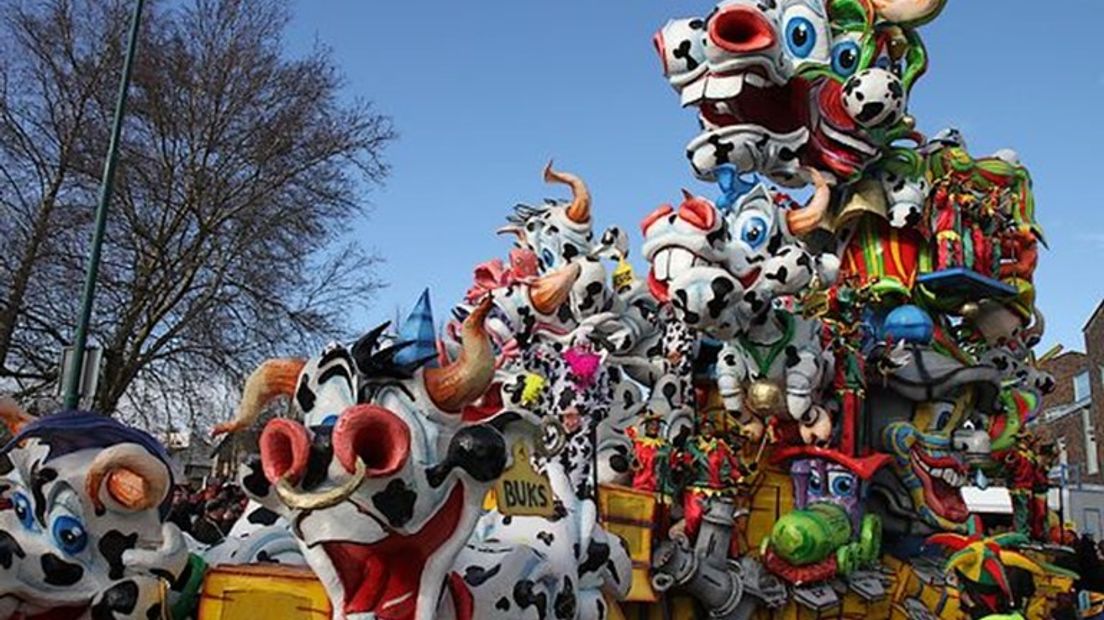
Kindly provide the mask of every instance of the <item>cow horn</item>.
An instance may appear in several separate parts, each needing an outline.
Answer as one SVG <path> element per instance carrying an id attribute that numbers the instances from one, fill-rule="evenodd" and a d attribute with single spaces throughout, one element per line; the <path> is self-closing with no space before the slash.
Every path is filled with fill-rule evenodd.
<path id="1" fill-rule="evenodd" d="M 544 180 L 549 183 L 556 182 L 570 186 L 573 193 L 573 200 L 566 210 L 566 216 L 573 222 L 580 224 L 585 224 L 589 222 L 591 217 L 590 212 L 591 200 L 589 191 L 585 183 L 578 177 L 572 174 L 557 171 L 552 168 L 551 160 L 544 169 Z"/>
<path id="2" fill-rule="evenodd" d="M 144 510 L 158 506 L 167 496 L 171 480 L 167 465 L 142 447 L 132 443 L 123 443 L 103 450 L 95 457 L 85 477 L 85 489 L 88 497 L 92 499 L 95 509 L 103 511 L 105 496 L 125 510 L 132 511 Z"/>
<path id="3" fill-rule="evenodd" d="M 461 352 L 455 361 L 443 367 L 425 369 L 424 382 L 427 393 L 435 405 L 443 411 L 456 413 L 465 405 L 477 400 L 487 389 L 493 378 L 495 361 L 490 339 L 485 330 L 484 323 L 492 307 L 492 300 L 488 295 L 469 315 L 464 321 L 461 330 Z"/>
<path id="4" fill-rule="evenodd" d="M 541 315 L 552 315 L 569 297 L 571 290 L 581 273 L 581 267 L 576 263 L 570 263 L 569 265 L 536 280 L 531 284 L 529 292 L 530 301 L 533 306 Z"/>
<path id="5" fill-rule="evenodd" d="M 18 404 L 15 400 L 6 396 L 0 397 L 0 418 L 8 429 L 11 435 L 16 435 L 24 426 L 35 419 L 25 412 Z"/>
<path id="6" fill-rule="evenodd" d="M 1046 325 L 1045 318 L 1042 312 L 1037 307 L 1032 309 L 1034 320 L 1030 326 L 1023 332 L 1023 339 L 1029 346 L 1033 346 L 1042 340 L 1045 330 Z"/>
<path id="7" fill-rule="evenodd" d="M 250 376 L 244 386 L 240 404 L 234 419 L 229 422 L 216 425 L 211 434 L 216 435 L 237 432 L 251 426 L 260 415 L 265 406 L 278 396 L 292 397 L 295 393 L 299 376 L 307 362 L 303 359 L 291 358 L 266 359 Z"/>
<path id="8" fill-rule="evenodd" d="M 681 191 L 684 199 L 684 201 L 692 201 L 695 197 L 693 193 L 687 189 L 683 188 Z"/>
<path id="9" fill-rule="evenodd" d="M 829 207 L 831 195 L 830 188 L 820 172 L 814 169 L 810 169 L 810 175 L 815 186 L 815 190 L 807 205 L 799 209 L 793 209 L 786 212 L 787 226 L 792 235 L 799 236 L 810 233 L 820 225 Z"/>
<path id="10" fill-rule="evenodd" d="M 928 23 L 940 14 L 945 7 L 947 0 L 873 0 L 873 4 L 878 15 L 888 21 L 911 27 L 916 27 Z"/>

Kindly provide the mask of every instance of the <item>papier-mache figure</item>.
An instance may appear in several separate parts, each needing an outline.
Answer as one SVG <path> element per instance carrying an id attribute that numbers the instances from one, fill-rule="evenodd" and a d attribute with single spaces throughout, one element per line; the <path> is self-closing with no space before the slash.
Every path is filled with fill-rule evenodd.
<path id="1" fill-rule="evenodd" d="M 0 452 L 11 460 L 12 470 L 0 477 L 0 491 L 12 509 L 0 510 L 0 617 L 39 617 L 139 619 L 162 617 L 172 605 L 168 592 L 189 565 L 189 556 L 182 533 L 167 519 L 173 478 L 165 449 L 148 434 L 103 415 L 81 411 L 64 411 L 35 419 L 22 412 L 10 401 L 0 402 L 0 414 L 12 432 L 13 438 Z"/>

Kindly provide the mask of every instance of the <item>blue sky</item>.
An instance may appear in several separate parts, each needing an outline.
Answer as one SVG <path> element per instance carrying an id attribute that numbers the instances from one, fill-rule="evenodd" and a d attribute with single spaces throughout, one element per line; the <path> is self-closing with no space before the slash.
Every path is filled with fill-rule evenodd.
<path id="1" fill-rule="evenodd" d="M 706 14 L 711 2 L 623 2 L 586 0 L 466 2 L 423 1 L 295 0 L 289 36 L 293 53 L 319 41 L 328 46 L 348 78 L 347 94 L 373 99 L 379 110 L 391 116 L 401 136 L 387 154 L 394 171 L 386 186 L 369 194 L 375 210 L 352 231 L 365 246 L 376 249 L 387 261 L 379 273 L 391 284 L 354 325 L 370 326 L 393 315 L 396 305 L 409 307 L 423 287 L 430 287 L 439 317 L 467 289 L 474 264 L 507 253 L 510 242 L 493 234 L 515 202 L 536 202 L 563 192 L 543 186 L 539 172 L 551 156 L 561 168 L 581 174 L 591 186 L 598 229 L 617 223 L 630 232 L 634 251 L 640 247 L 639 220 L 660 203 L 675 200 L 684 186 L 715 194 L 692 178 L 682 152 L 697 127 L 691 112 L 680 110 L 652 49 L 650 36 L 669 18 Z M 1104 293 L 1104 201 L 1100 197 L 1104 68 L 1100 63 L 1104 2 L 1085 0 L 1054 10 L 1032 0 L 951 0 L 941 18 L 923 29 L 932 67 L 913 92 L 911 111 L 926 134 L 954 124 L 964 132 L 972 153 L 981 154 L 1007 147 L 1015 149 L 1033 173 L 1040 218 L 1050 243 L 1036 275 L 1040 307 L 1049 319 L 1044 348 L 1056 343 L 1081 349 L 1081 328 Z"/>

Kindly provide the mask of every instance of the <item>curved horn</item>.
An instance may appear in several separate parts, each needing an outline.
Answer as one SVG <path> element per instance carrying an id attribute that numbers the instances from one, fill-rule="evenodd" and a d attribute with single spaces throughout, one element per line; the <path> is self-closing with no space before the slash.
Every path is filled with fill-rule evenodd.
<path id="1" fill-rule="evenodd" d="M 578 263 L 571 263 L 565 267 L 535 280 L 530 287 L 529 294 L 530 302 L 539 313 L 545 315 L 551 315 L 564 303 L 568 300 L 572 287 L 581 274 L 581 268 Z"/>
<path id="2" fill-rule="evenodd" d="M 25 412 L 18 404 L 15 400 L 6 396 L 0 397 L 0 419 L 8 429 L 11 435 L 16 435 L 24 426 L 35 419 Z"/>
<path id="3" fill-rule="evenodd" d="M 493 379 L 495 359 L 490 339 L 485 330 L 484 323 L 492 307 L 492 299 L 487 295 L 464 321 L 461 330 L 461 351 L 455 362 L 442 367 L 425 369 L 424 382 L 427 393 L 435 405 L 443 411 L 456 413 L 465 405 L 478 399 L 486 390 Z"/>
<path id="4" fill-rule="evenodd" d="M 211 435 L 236 432 L 247 428 L 255 422 L 266 405 L 279 396 L 294 396 L 299 375 L 306 364 L 306 360 L 296 358 L 284 359 L 279 358 L 264 361 L 250 376 L 245 383 L 238 411 L 232 421 L 216 425 Z"/>
<path id="5" fill-rule="evenodd" d="M 363 461 L 359 457 L 356 461 L 354 474 L 342 484 L 338 486 L 319 493 L 306 493 L 297 491 L 285 476 L 275 484 L 275 491 L 280 500 L 289 508 L 296 510 L 319 510 L 335 506 L 343 502 L 355 492 L 365 480 L 367 468 Z"/>
<path id="6" fill-rule="evenodd" d="M 1024 341 L 1031 346 L 1041 341 L 1045 331 L 1045 318 L 1042 312 L 1036 306 L 1031 310 L 1034 317 L 1033 323 L 1024 331 Z"/>
<path id="7" fill-rule="evenodd" d="M 873 0 L 873 5 L 879 15 L 888 21 L 913 27 L 919 26 L 929 22 L 940 14 L 945 6 L 947 0 Z"/>
<path id="8" fill-rule="evenodd" d="M 567 217 L 575 223 L 584 224 L 590 221 L 590 210 L 591 200 L 589 191 L 585 183 L 578 177 L 572 174 L 557 171 L 552 168 L 552 161 L 550 161 L 544 171 L 544 180 L 549 183 L 556 182 L 570 186 L 573 193 L 573 200 L 566 210 Z"/>
<path id="9" fill-rule="evenodd" d="M 133 511 L 144 510 L 158 506 L 168 494 L 171 478 L 166 464 L 140 446 L 130 443 L 114 445 L 100 452 L 90 466 L 85 478 L 85 490 L 98 512 L 103 510 L 105 496 L 124 510 Z M 106 494 L 101 495 L 101 488 Z"/>
<path id="10" fill-rule="evenodd" d="M 787 226 L 792 235 L 799 236 L 812 232 L 819 226 L 828 210 L 831 196 L 830 188 L 820 172 L 814 169 L 810 169 L 810 174 L 815 187 L 814 193 L 805 207 L 798 209 L 793 209 L 786 212 Z"/>
<path id="11" fill-rule="evenodd" d="M 681 191 L 684 201 L 689 201 L 695 198 L 694 194 L 687 189 L 682 187 Z"/>

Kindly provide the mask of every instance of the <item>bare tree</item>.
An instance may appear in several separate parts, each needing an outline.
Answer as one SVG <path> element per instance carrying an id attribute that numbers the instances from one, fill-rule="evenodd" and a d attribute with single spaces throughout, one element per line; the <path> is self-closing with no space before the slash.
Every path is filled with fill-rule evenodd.
<path id="1" fill-rule="evenodd" d="M 380 286 L 372 268 L 377 260 L 344 235 L 352 220 L 365 214 L 364 192 L 387 175 L 381 152 L 394 135 L 389 122 L 365 102 L 343 99 L 341 75 L 323 48 L 289 60 L 282 41 L 289 14 L 281 0 L 194 0 L 182 10 L 155 5 L 143 24 L 91 332 L 105 348 L 105 366 L 95 401 L 97 410 L 127 409 L 151 426 L 188 424 L 189 420 L 149 419 L 155 403 L 203 424 L 227 392 L 226 386 L 262 357 L 318 344 L 320 339 L 344 335 L 349 309 L 365 304 Z M 0 137 L 0 180 L 7 180 L 0 208 L 12 212 L 13 247 L 29 258 L 0 263 L 0 290 L 8 301 L 0 311 L 0 378 L 14 379 L 25 394 L 44 390 L 55 380 L 57 352 L 71 335 L 99 168 L 106 145 L 129 3 L 118 0 L 51 0 L 10 10 L 4 26 L 16 33 L 12 50 L 5 50 L 5 75 L 17 72 L 6 65 L 26 64 L 33 79 L 6 92 L 2 110 L 13 110 L 20 99 L 31 99 L 48 119 L 60 99 L 73 127 L 70 147 L 54 146 L 42 156 L 20 150 L 15 112 L 5 115 Z M 86 87 L 53 84 L 57 74 L 79 74 Z M 18 197 L 32 173 L 42 177 L 29 200 Z M 53 197 L 49 180 L 63 177 Z M 31 127 L 52 126 L 36 118 Z"/>

